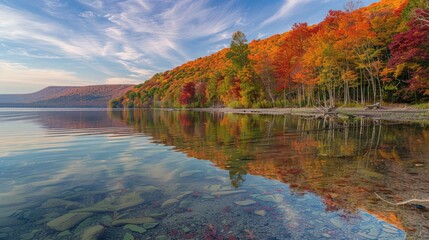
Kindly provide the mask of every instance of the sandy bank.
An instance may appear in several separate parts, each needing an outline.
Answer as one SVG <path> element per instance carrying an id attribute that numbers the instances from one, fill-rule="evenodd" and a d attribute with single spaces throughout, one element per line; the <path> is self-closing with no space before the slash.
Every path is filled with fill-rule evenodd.
<path id="1" fill-rule="evenodd" d="M 348 116 L 365 117 L 369 117 L 377 119 L 389 120 L 404 121 L 429 121 L 429 109 L 417 109 L 409 107 L 401 107 L 397 108 L 386 108 L 374 110 L 369 110 L 365 108 L 339 108 L 336 110 L 339 115 Z M 323 117 L 323 112 L 315 108 L 277 108 L 255 109 L 242 109 L 220 108 L 192 108 L 188 110 L 202 112 L 222 112 L 226 113 L 249 114 L 261 114 L 284 115 L 318 116 L 322 115 Z"/>

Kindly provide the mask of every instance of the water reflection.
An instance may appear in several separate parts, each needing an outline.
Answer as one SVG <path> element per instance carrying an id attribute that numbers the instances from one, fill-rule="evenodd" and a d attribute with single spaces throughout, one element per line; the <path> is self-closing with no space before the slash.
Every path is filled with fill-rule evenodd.
<path id="1" fill-rule="evenodd" d="M 402 239 L 406 230 L 409 236 L 427 236 L 427 213 L 424 208 L 409 205 L 399 208 L 382 203 L 374 196 L 373 191 L 390 200 L 400 200 L 428 192 L 427 185 L 414 182 L 427 182 L 428 127 L 416 125 L 387 125 L 369 120 L 322 120 L 285 116 L 239 115 L 199 113 L 180 111 L 137 110 L 124 112 L 88 111 L 74 111 L 56 112 L 48 111 L 0 112 L 0 172 L 0 239 L 75 239 L 100 229 L 102 239 L 122 239 L 131 235 L 137 238 L 184 239 L 270 239 L 359 238 Z M 82 219 L 74 224 L 64 220 L 71 215 Z"/>
<path id="2" fill-rule="evenodd" d="M 345 210 L 349 212 L 364 210 L 406 231 L 412 236 L 418 235 L 429 237 L 429 215 L 426 206 L 410 205 L 399 207 L 386 204 L 377 199 L 374 193 L 396 202 L 412 198 L 426 199 L 429 192 L 429 187 L 424 183 L 429 183 L 429 126 L 424 124 L 401 124 L 370 119 L 319 119 L 285 116 L 259 115 L 239 115 L 216 113 L 177 112 L 136 110 L 125 112 L 112 112 L 110 117 L 128 122 L 137 131 L 152 136 L 155 140 L 164 144 L 174 146 L 177 151 L 185 152 L 187 156 L 210 161 L 220 168 L 228 170 L 232 186 L 239 187 L 246 179 L 246 173 L 286 182 L 298 194 L 312 192 L 322 197 L 327 211 Z"/>

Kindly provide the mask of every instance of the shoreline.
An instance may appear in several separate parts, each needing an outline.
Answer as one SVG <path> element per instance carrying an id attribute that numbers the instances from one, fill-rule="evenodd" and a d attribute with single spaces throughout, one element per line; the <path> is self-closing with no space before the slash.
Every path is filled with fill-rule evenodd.
<path id="1" fill-rule="evenodd" d="M 339 116 L 350 117 L 356 117 L 371 118 L 383 120 L 402 121 L 429 121 L 429 109 L 419 109 L 408 107 L 394 107 L 390 108 L 371 110 L 364 108 L 339 108 L 335 111 Z M 306 116 L 323 117 L 324 113 L 315 108 L 275 108 L 253 109 L 243 109 L 221 108 L 189 108 L 184 110 L 199 112 L 218 112 L 223 113 L 246 114 L 282 115 L 291 115 Z"/>

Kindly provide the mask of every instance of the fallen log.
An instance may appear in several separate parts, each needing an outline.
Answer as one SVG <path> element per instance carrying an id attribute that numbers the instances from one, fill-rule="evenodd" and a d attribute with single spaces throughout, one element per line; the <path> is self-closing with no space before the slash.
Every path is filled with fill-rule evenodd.
<path id="1" fill-rule="evenodd" d="M 382 109 L 380 102 L 376 102 L 375 104 L 371 105 L 367 105 L 366 108 L 367 110 L 378 109 Z"/>

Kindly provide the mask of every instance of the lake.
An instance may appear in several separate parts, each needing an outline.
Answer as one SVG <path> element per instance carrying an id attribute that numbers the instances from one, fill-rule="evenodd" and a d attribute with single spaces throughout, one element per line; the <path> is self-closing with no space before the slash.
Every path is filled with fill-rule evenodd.
<path id="1" fill-rule="evenodd" d="M 368 119 L 319 119 L 298 116 L 246 115 L 181 111 L 147 110 L 113 111 L 101 109 L 0 109 L 0 239 L 172 239 L 382 239 L 429 238 L 429 211 L 422 202 L 397 206 L 386 202 L 398 202 L 413 198 L 427 199 L 429 194 L 429 125 L 422 123 L 399 123 Z"/>

